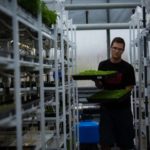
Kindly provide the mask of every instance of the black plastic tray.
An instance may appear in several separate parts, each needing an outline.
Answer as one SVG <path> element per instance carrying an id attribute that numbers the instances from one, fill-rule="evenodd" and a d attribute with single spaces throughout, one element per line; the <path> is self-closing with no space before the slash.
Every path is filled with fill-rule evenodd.
<path id="1" fill-rule="evenodd" d="M 107 103 L 112 102 L 110 103 L 114 102 L 116 103 L 117 102 L 123 101 L 123 100 L 130 95 L 130 91 L 129 90 L 121 89 L 119 90 L 103 90 L 98 92 L 87 98 L 88 102 L 93 103 Z M 119 94 L 117 96 L 113 95 L 115 94 Z"/>
<path id="2" fill-rule="evenodd" d="M 104 70 L 102 74 L 95 74 L 91 75 L 93 74 L 88 74 L 84 75 L 80 74 L 72 75 L 73 79 L 76 80 L 93 80 L 100 79 L 105 76 L 111 76 L 117 73 L 118 72 L 114 71 L 111 73 L 107 73 L 107 72 L 106 70 L 106 74 Z"/>
<path id="3" fill-rule="evenodd" d="M 74 75 L 72 76 L 74 80 L 92 80 L 101 79 L 103 77 L 100 75 Z"/>
<path id="4" fill-rule="evenodd" d="M 16 150 L 17 149 L 16 146 L 0 146 L 0 149 L 3 150 Z M 30 145 L 32 146 L 23 146 L 23 150 L 35 150 L 36 146 L 34 145 Z"/>

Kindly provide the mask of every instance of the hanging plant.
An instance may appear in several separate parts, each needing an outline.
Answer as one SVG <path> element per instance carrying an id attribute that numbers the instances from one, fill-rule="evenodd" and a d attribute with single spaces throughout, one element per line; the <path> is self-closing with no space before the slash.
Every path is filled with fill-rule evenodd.
<path id="1" fill-rule="evenodd" d="M 43 23 L 44 23 L 49 26 L 53 25 L 51 24 L 56 24 L 57 15 L 55 11 L 49 10 L 45 3 L 42 2 L 41 6 L 42 12 L 42 19 Z"/>
<path id="2" fill-rule="evenodd" d="M 17 0 L 19 5 L 27 11 L 31 13 L 33 16 L 37 16 L 37 14 L 38 14 L 40 10 L 41 0 L 31 0 L 33 1 L 29 0 Z"/>
<path id="3" fill-rule="evenodd" d="M 56 24 L 57 15 L 55 11 L 49 10 L 45 3 L 40 0 L 17 0 L 19 5 L 24 9 L 30 13 L 34 16 L 37 17 L 38 14 L 41 10 L 42 16 L 42 22 L 48 26 L 50 26 L 50 28 L 52 24 Z"/>

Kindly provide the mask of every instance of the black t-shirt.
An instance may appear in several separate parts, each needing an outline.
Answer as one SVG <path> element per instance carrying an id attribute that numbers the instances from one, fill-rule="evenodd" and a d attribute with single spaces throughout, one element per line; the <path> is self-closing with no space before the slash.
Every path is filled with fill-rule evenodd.
<path id="1" fill-rule="evenodd" d="M 128 86 L 131 85 L 135 85 L 135 79 L 134 70 L 132 66 L 130 64 L 123 60 L 120 61 L 122 62 L 116 63 L 112 63 L 109 58 L 108 60 L 107 60 L 100 62 L 98 69 L 99 70 L 114 70 L 118 73 L 112 76 L 108 76 L 103 78 L 102 81 L 104 89 L 112 90 L 119 89 L 123 89 Z M 111 108 L 115 108 L 130 107 L 130 94 L 127 98 L 122 101 L 121 101 L 114 103 L 114 102 L 112 103 L 102 104 L 106 107 Z"/>

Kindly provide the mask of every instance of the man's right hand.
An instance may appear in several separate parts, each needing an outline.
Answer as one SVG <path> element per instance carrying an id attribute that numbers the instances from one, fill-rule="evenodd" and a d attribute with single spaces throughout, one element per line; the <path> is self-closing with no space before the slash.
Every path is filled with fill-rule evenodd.
<path id="1" fill-rule="evenodd" d="M 95 86 L 98 88 L 102 88 L 103 86 L 103 84 L 101 80 L 95 79 L 97 80 L 92 80 L 95 82 Z"/>

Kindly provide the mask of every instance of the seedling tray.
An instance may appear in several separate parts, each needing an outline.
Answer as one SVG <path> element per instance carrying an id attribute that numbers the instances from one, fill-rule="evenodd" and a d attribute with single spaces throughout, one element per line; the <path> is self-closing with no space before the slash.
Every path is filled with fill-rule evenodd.
<path id="1" fill-rule="evenodd" d="M 123 101 L 126 97 L 130 95 L 130 90 L 122 89 L 118 90 L 106 90 L 100 91 L 87 98 L 88 102 L 95 103 L 107 103 L 112 102 L 110 103 L 114 102 L 118 102 Z"/>
<path id="2" fill-rule="evenodd" d="M 78 74 L 72 76 L 74 80 L 93 80 L 100 79 L 104 76 L 108 76 L 113 75 L 117 72 L 115 71 L 111 71 L 97 70 L 99 71 L 95 70 L 87 70 L 83 71 Z"/>

